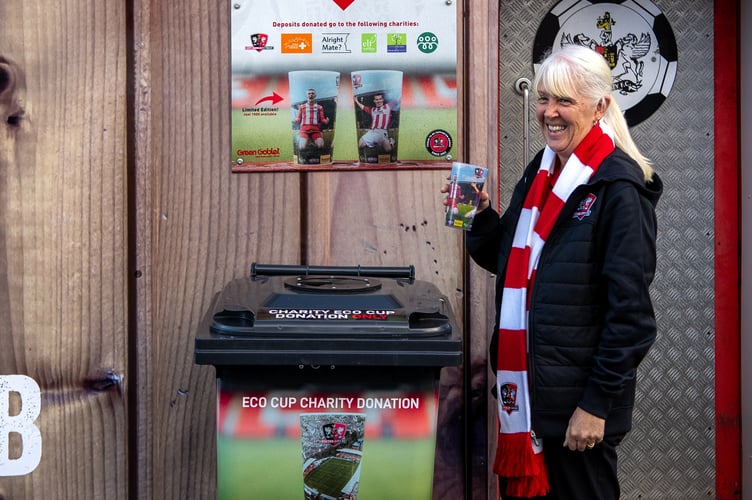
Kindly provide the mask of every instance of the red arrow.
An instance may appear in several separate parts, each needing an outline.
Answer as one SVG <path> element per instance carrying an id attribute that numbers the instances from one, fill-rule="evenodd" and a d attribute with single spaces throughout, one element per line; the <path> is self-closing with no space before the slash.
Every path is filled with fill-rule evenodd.
<path id="1" fill-rule="evenodd" d="M 275 92 L 274 91 L 272 95 L 263 97 L 256 102 L 255 105 L 257 105 L 262 102 L 269 100 L 272 102 L 272 105 L 276 104 L 282 100 L 285 99 L 279 95 Z"/>
<path id="2" fill-rule="evenodd" d="M 334 1 L 343 11 L 347 9 L 355 0 L 334 0 Z"/>

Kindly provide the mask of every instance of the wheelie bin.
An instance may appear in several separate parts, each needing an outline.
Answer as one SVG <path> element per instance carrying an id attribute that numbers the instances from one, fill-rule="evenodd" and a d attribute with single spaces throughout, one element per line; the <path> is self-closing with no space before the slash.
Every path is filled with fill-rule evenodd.
<path id="1" fill-rule="evenodd" d="M 215 366 L 217 379 L 217 497 L 223 499 L 380 499 L 389 498 L 430 499 L 433 476 L 439 377 L 442 367 L 457 366 L 462 362 L 462 344 L 449 303 L 433 284 L 415 279 L 414 267 L 316 266 L 265 265 L 253 263 L 249 277 L 231 281 L 213 300 L 195 338 L 195 363 Z"/>

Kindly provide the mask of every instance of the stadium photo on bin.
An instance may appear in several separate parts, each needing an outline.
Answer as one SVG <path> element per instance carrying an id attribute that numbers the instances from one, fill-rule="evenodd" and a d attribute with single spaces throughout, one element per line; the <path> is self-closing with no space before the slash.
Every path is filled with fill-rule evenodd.
<path id="1" fill-rule="evenodd" d="M 331 413 L 310 413 L 300 415 L 302 454 L 303 452 L 303 478 L 306 500 L 340 500 L 356 500 L 358 492 L 365 425 L 365 414 Z"/>

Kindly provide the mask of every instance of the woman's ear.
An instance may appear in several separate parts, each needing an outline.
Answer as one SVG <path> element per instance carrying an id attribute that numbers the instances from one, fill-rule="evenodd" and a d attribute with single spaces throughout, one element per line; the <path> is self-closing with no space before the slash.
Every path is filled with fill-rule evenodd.
<path id="1" fill-rule="evenodd" d="M 598 119 L 601 119 L 606 113 L 611 101 L 611 96 L 604 96 L 598 100 L 596 107 L 596 112 Z"/>

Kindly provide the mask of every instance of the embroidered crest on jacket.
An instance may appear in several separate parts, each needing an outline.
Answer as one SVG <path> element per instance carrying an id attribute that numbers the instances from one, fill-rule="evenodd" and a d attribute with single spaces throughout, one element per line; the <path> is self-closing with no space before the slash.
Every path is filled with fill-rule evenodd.
<path id="1" fill-rule="evenodd" d="M 584 217 L 591 215 L 591 210 L 597 198 L 594 194 L 590 193 L 583 199 L 572 217 L 582 221 Z"/>

